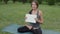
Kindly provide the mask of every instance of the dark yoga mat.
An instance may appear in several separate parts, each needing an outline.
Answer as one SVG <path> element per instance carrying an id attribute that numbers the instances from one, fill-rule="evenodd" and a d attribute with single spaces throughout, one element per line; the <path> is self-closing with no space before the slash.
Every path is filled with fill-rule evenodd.
<path id="1" fill-rule="evenodd" d="M 18 28 L 23 26 L 15 24 L 10 24 L 12 25 L 6 26 L 5 29 L 4 27 L 2 31 L 4 32 L 8 32 L 14 34 L 33 34 L 30 32 L 22 33 L 18 33 L 17 31 L 17 27 Z M 51 30 L 46 30 L 42 29 L 43 34 L 60 34 L 60 32 L 56 32 Z"/>

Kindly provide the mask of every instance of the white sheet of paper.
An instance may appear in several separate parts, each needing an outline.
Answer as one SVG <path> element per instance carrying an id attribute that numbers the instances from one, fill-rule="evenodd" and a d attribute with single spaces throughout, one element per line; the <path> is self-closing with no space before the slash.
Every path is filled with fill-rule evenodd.
<path id="1" fill-rule="evenodd" d="M 36 23 L 35 17 L 36 19 L 37 17 L 37 15 L 27 14 L 26 13 L 26 17 L 25 22 Z"/>

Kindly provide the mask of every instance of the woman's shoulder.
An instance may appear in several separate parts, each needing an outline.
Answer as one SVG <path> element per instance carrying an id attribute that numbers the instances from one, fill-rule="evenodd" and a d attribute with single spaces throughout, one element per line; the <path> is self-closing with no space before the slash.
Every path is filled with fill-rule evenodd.
<path id="1" fill-rule="evenodd" d="M 42 12 L 43 11 L 39 10 L 39 14 L 42 14 Z"/>
<path id="2" fill-rule="evenodd" d="M 39 13 L 42 13 L 41 9 L 40 11 L 39 9 Z"/>

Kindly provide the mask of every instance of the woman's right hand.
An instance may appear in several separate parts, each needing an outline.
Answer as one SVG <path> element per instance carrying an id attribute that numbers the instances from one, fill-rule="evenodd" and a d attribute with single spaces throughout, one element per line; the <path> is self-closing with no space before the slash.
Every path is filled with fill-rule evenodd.
<path id="1" fill-rule="evenodd" d="M 32 27 L 33 26 L 26 25 L 31 31 Z"/>

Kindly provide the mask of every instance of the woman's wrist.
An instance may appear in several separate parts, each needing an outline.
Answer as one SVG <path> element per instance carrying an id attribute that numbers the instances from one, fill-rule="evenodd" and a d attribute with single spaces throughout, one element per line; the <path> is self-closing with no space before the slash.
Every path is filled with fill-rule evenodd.
<path id="1" fill-rule="evenodd" d="M 42 23 L 44 23 L 38 19 L 36 19 L 37 22 Z"/>

